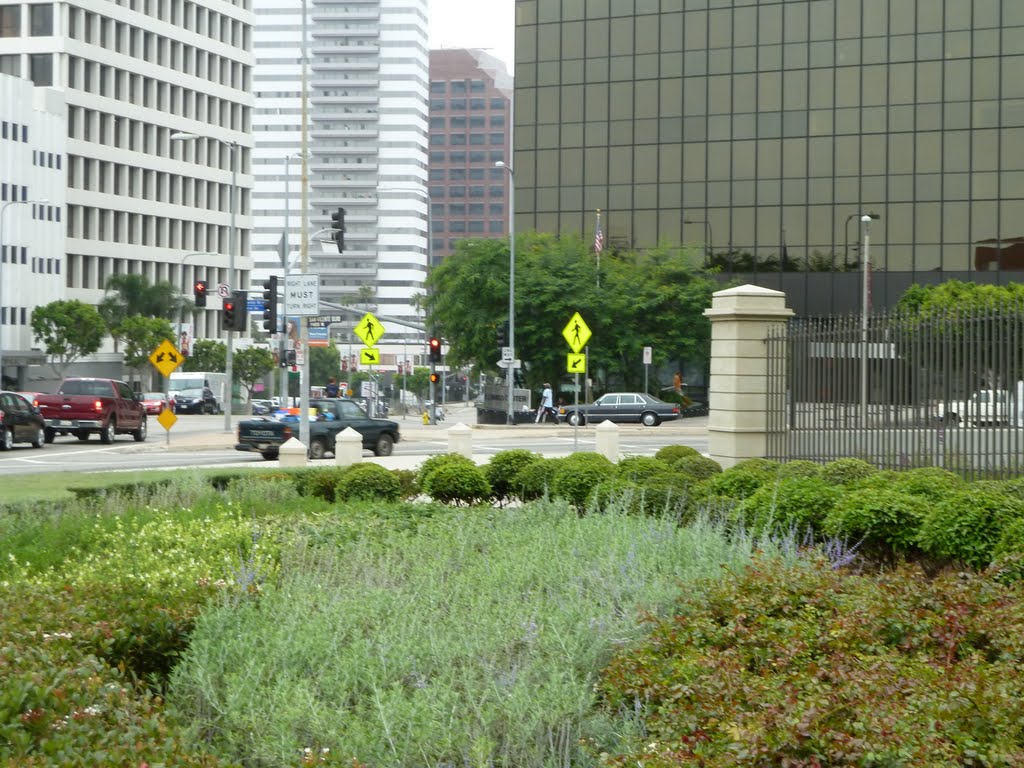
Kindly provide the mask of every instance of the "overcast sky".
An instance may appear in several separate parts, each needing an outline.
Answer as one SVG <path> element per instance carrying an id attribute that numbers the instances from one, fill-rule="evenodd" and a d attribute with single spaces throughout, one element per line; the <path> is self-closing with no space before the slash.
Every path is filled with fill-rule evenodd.
<path id="1" fill-rule="evenodd" d="M 511 74 L 514 57 L 514 0 L 430 0 L 430 48 L 478 48 L 491 49 L 495 55 L 505 61 Z"/>

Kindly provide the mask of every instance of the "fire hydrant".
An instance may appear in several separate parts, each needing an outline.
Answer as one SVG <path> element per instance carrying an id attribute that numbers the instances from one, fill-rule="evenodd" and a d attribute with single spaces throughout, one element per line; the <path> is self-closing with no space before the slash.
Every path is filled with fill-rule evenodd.
<path id="1" fill-rule="evenodd" d="M 424 425 L 429 425 L 430 423 L 430 419 L 429 412 L 425 410 L 422 415 L 422 421 Z"/>

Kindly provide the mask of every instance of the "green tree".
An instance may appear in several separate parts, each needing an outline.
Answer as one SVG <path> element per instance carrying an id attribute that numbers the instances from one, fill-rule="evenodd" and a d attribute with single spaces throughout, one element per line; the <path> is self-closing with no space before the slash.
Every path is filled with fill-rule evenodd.
<path id="1" fill-rule="evenodd" d="M 180 295 L 174 285 L 166 281 L 151 283 L 145 275 L 130 273 L 117 273 L 108 277 L 105 286 L 105 296 L 100 302 L 97 308 L 115 342 L 115 349 L 124 335 L 122 328 L 127 319 L 133 317 L 175 319 L 192 301 Z"/>
<path id="2" fill-rule="evenodd" d="M 144 368 L 148 363 L 148 357 L 164 339 L 173 340 L 173 330 L 170 324 L 166 319 L 158 318 L 149 318 L 135 315 L 127 318 L 121 324 L 121 337 L 125 343 L 124 354 L 125 364 L 139 375 L 141 382 Z"/>
<path id="3" fill-rule="evenodd" d="M 209 339 L 198 339 L 193 341 L 190 357 L 186 358 L 182 370 L 192 372 L 200 371 L 215 372 L 226 372 L 226 345 L 220 341 Z"/>
<path id="4" fill-rule="evenodd" d="M 254 384 L 274 368 L 274 356 L 269 350 L 257 347 L 250 347 L 236 351 L 233 358 L 233 374 L 236 381 L 246 389 L 246 402 L 250 400 Z"/>
<path id="5" fill-rule="evenodd" d="M 44 344 L 44 351 L 50 356 L 55 373 L 62 378 L 68 366 L 81 357 L 94 353 L 100 348 L 106 329 L 102 318 L 93 306 L 77 300 L 58 300 L 34 309 L 31 320 L 31 325 L 35 339 Z"/>
<path id="6" fill-rule="evenodd" d="M 327 347 L 309 347 L 310 357 L 310 383 L 314 386 L 325 386 L 331 376 L 338 378 L 340 374 L 340 354 L 335 344 L 332 340 Z"/>

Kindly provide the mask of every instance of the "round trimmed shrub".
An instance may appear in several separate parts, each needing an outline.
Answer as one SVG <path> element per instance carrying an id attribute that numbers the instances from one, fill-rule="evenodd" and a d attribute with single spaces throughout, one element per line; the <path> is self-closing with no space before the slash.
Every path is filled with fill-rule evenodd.
<path id="1" fill-rule="evenodd" d="M 616 466 L 616 475 L 627 480 L 641 481 L 656 475 L 671 473 L 671 466 L 663 460 L 656 457 L 642 456 L 631 456 L 620 460 Z"/>
<path id="2" fill-rule="evenodd" d="M 827 463 L 821 470 L 822 477 L 830 484 L 848 485 L 865 478 L 878 471 L 876 467 L 860 459 L 852 458 L 844 458 Z"/>
<path id="3" fill-rule="evenodd" d="M 591 509 L 597 512 L 605 511 L 612 507 L 618 507 L 633 514 L 640 511 L 639 500 L 641 491 L 637 483 L 619 476 L 613 476 L 601 481 L 596 485 L 590 500 Z"/>
<path id="4" fill-rule="evenodd" d="M 335 493 L 335 500 L 351 500 L 355 499 L 397 501 L 401 495 L 401 484 L 397 476 L 389 470 L 377 464 L 368 462 L 354 465 L 346 469 L 337 483 Z"/>
<path id="5" fill-rule="evenodd" d="M 482 468 L 467 459 L 468 463 L 448 462 L 435 467 L 426 477 L 423 486 L 424 492 L 436 501 L 446 504 L 472 506 L 490 498 L 492 491 Z"/>
<path id="6" fill-rule="evenodd" d="M 916 549 L 921 525 L 929 509 L 929 503 L 925 498 L 904 492 L 900 486 L 889 488 L 867 487 L 845 492 L 824 520 L 824 531 L 831 535 L 864 541 L 866 546 L 871 549 L 887 548 L 896 553 L 905 554 Z"/>
<path id="7" fill-rule="evenodd" d="M 818 530 L 839 499 L 842 492 L 818 477 L 793 477 L 765 483 L 758 488 L 743 502 L 741 509 L 745 522 L 755 530 L 781 529 Z"/>
<path id="8" fill-rule="evenodd" d="M 670 445 L 661 447 L 655 454 L 655 458 L 660 459 L 670 464 L 674 463 L 677 459 L 690 456 L 701 456 L 702 454 L 695 448 L 691 446 L 681 445 Z"/>
<path id="9" fill-rule="evenodd" d="M 1008 480 L 1002 481 L 1001 485 L 1005 493 L 1020 499 L 1024 500 L 1024 477 L 1018 477 Z"/>
<path id="10" fill-rule="evenodd" d="M 417 477 L 420 487 L 426 491 L 429 475 L 433 473 L 437 468 L 451 464 L 462 466 L 477 466 L 469 457 L 456 453 L 447 453 L 431 456 L 424 460 L 419 468 Z"/>
<path id="11" fill-rule="evenodd" d="M 966 483 L 960 475 L 940 467 L 922 467 L 901 472 L 899 478 L 900 491 L 923 497 L 929 500 L 937 502 L 943 500 L 957 490 L 962 489 Z"/>
<path id="12" fill-rule="evenodd" d="M 731 469 L 742 471 L 762 472 L 776 477 L 782 465 L 780 462 L 774 460 L 762 458 L 747 458 L 736 463 Z"/>
<path id="13" fill-rule="evenodd" d="M 518 491 L 516 484 L 516 477 L 521 470 L 530 464 L 542 459 L 542 455 L 523 449 L 514 449 L 499 452 L 493 455 L 488 463 L 484 468 L 484 474 L 492 489 L 492 496 L 500 503 L 518 497 Z"/>
<path id="14" fill-rule="evenodd" d="M 777 473 L 779 478 L 813 477 L 814 478 L 820 477 L 821 473 L 821 467 L 818 463 L 806 460 L 793 460 L 780 465 Z"/>
<path id="15" fill-rule="evenodd" d="M 552 479 L 552 495 L 563 498 L 575 506 L 578 511 L 583 511 L 594 489 L 599 483 L 615 474 L 615 465 L 602 455 L 591 452 L 578 452 L 563 458 Z"/>
<path id="16" fill-rule="evenodd" d="M 346 467 L 317 467 L 301 474 L 296 477 L 299 487 L 300 494 L 320 498 L 332 503 L 335 501 L 336 489 L 340 480 L 350 468 Z"/>
<path id="17" fill-rule="evenodd" d="M 996 489 L 997 484 L 976 482 L 932 505 L 922 524 L 919 537 L 921 547 L 926 553 L 955 560 L 978 569 L 988 564 L 1006 526 L 1024 516 L 1024 502 Z"/>
<path id="18" fill-rule="evenodd" d="M 721 466 L 712 459 L 699 454 L 695 455 L 685 456 L 676 460 L 671 466 L 672 470 L 683 475 L 693 482 L 698 482 L 712 477 L 723 472 Z"/>
<path id="19" fill-rule="evenodd" d="M 525 501 L 543 498 L 545 494 L 551 492 L 553 479 L 559 465 L 565 459 L 559 458 L 543 458 L 527 465 L 515 475 L 515 488 L 519 498 Z"/>
<path id="20" fill-rule="evenodd" d="M 725 497 L 737 500 L 743 500 L 749 497 L 764 484 L 773 481 L 774 477 L 768 473 L 749 469 L 742 469 L 734 467 L 714 475 L 705 481 L 708 495 Z"/>
<path id="21" fill-rule="evenodd" d="M 695 515 L 694 500 L 702 498 L 693 491 L 694 483 L 681 474 L 669 473 L 661 473 L 639 481 L 639 494 L 638 503 L 640 511 L 649 516 L 654 516 L 666 514 L 679 516 L 681 523 L 690 522 Z"/>

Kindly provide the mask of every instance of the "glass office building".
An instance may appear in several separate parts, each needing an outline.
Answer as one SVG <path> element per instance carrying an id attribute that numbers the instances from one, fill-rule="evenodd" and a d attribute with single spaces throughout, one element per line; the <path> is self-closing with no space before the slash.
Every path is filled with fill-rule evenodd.
<path id="1" fill-rule="evenodd" d="M 784 261 L 790 283 L 810 267 L 811 293 L 820 277 L 843 283 L 854 275 L 834 274 L 859 265 L 860 213 L 879 213 L 871 228 L 871 263 L 891 276 L 894 297 L 908 284 L 949 278 L 1004 282 L 1021 276 L 1024 257 L 1024 1 L 1013 0 L 517 0 L 515 132 L 516 228 L 593 235 L 595 210 L 600 208 L 606 244 L 642 248 L 665 242 L 704 245 L 715 259 L 774 268 Z"/>

